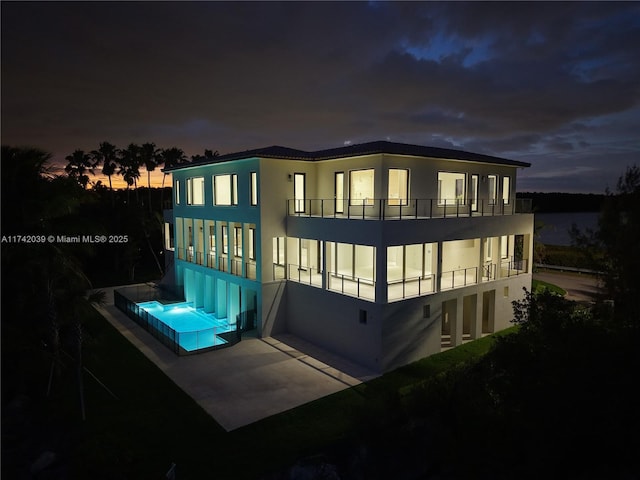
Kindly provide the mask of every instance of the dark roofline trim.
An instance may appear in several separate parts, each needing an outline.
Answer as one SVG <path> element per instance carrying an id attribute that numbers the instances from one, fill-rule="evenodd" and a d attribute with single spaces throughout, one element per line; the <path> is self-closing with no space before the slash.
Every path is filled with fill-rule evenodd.
<path id="1" fill-rule="evenodd" d="M 481 154 L 458 150 L 407 144 L 384 141 L 372 142 L 310 152 L 279 146 L 273 146 L 221 155 L 212 160 L 200 162 L 192 162 L 161 170 L 169 172 L 177 170 L 252 158 L 270 158 L 290 160 L 313 161 L 319 161 L 378 154 L 391 154 L 470 162 L 518 167 L 531 167 L 530 163 L 512 160 Z"/>

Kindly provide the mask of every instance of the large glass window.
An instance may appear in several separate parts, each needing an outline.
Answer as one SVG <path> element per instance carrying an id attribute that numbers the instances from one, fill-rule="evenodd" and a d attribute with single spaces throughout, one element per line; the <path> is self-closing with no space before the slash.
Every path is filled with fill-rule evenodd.
<path id="1" fill-rule="evenodd" d="M 237 205 L 238 201 L 237 192 L 237 174 L 226 174 L 224 175 L 216 175 L 213 180 L 214 184 L 214 204 L 220 206 Z"/>
<path id="2" fill-rule="evenodd" d="M 215 222 L 211 222 L 209 225 L 209 250 L 212 255 L 215 255 L 216 249 L 216 241 L 215 226 Z"/>
<path id="3" fill-rule="evenodd" d="M 256 247 L 255 228 L 254 226 L 250 226 L 248 230 L 248 253 L 249 259 L 254 260 L 256 260 Z"/>
<path id="4" fill-rule="evenodd" d="M 409 171 L 406 169 L 389 169 L 388 182 L 388 204 L 393 206 L 404 205 L 408 205 L 408 187 Z"/>
<path id="5" fill-rule="evenodd" d="M 344 213 L 344 172 L 335 172 L 335 209 L 336 213 Z"/>
<path id="6" fill-rule="evenodd" d="M 469 195 L 471 202 L 471 207 L 472 211 L 478 211 L 478 188 L 479 178 L 477 174 L 471 174 L 470 190 Z"/>
<path id="7" fill-rule="evenodd" d="M 222 249 L 222 253 L 224 254 L 228 254 L 228 229 L 227 225 L 223 224 L 221 227 L 222 241 L 223 239 Z"/>
<path id="8" fill-rule="evenodd" d="M 305 173 L 294 173 L 294 192 L 295 212 L 297 213 L 305 211 Z"/>
<path id="9" fill-rule="evenodd" d="M 253 207 L 254 206 L 258 204 L 258 195 L 257 176 L 257 172 L 251 172 L 250 175 L 250 203 Z"/>
<path id="10" fill-rule="evenodd" d="M 488 192 L 489 204 L 493 205 L 496 203 L 497 197 L 497 179 L 496 175 L 488 175 Z"/>
<path id="11" fill-rule="evenodd" d="M 374 177 L 375 173 L 374 169 L 369 169 L 365 170 L 355 170 L 350 172 L 350 205 L 373 205 L 375 196 L 374 189 Z"/>
<path id="12" fill-rule="evenodd" d="M 242 226 L 237 225 L 235 226 L 234 227 L 234 256 L 238 257 L 242 257 L 242 244 L 243 240 L 242 235 Z"/>
<path id="13" fill-rule="evenodd" d="M 170 223 L 166 223 L 166 221 L 164 225 L 165 241 L 165 249 L 170 250 L 174 250 L 174 236 L 173 225 Z"/>
<path id="14" fill-rule="evenodd" d="M 280 265 L 285 265 L 285 237 L 274 237 L 273 240 L 273 263 Z"/>
<path id="15" fill-rule="evenodd" d="M 501 244 L 501 258 L 503 259 L 507 259 L 509 255 L 509 237 L 507 236 L 502 236 L 500 246 Z"/>
<path id="16" fill-rule="evenodd" d="M 465 201 L 465 186 L 466 176 L 464 173 L 444 172 L 438 172 L 438 205 L 448 205 L 463 204 Z"/>
<path id="17" fill-rule="evenodd" d="M 187 205 L 204 205 L 204 177 L 194 177 L 187 180 Z"/>
<path id="18" fill-rule="evenodd" d="M 503 177 L 502 194 L 503 203 L 504 205 L 508 205 L 509 204 L 510 194 L 510 177 Z"/>

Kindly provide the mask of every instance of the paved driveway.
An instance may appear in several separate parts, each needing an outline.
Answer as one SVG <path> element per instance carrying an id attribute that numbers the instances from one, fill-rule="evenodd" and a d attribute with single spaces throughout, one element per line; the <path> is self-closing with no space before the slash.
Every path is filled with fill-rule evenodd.
<path id="1" fill-rule="evenodd" d="M 533 274 L 533 278 L 551 283 L 559 286 L 567 291 L 566 299 L 575 301 L 584 302 L 589 302 L 593 301 L 600 291 L 597 278 L 588 275 L 559 272 L 546 271 L 544 272 L 537 272 Z"/>
<path id="2" fill-rule="evenodd" d="M 233 347 L 191 356 L 178 357 L 125 315 L 113 305 L 113 288 L 105 288 L 107 304 L 97 309 L 103 316 L 201 406 L 224 428 L 229 431 L 342 390 L 374 377 L 374 373 L 290 335 L 264 338 L 246 338 Z"/>

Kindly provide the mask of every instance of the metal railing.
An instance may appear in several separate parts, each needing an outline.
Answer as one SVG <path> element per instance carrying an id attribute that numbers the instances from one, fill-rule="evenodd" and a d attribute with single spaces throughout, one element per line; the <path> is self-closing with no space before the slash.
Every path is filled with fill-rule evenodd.
<path id="1" fill-rule="evenodd" d="M 504 258 L 501 262 L 501 277 L 508 277 L 520 275 L 528 272 L 528 259 L 514 259 L 514 257 L 510 257 L 510 259 L 505 260 Z"/>
<path id="2" fill-rule="evenodd" d="M 435 275 L 427 275 L 429 276 L 424 276 L 402 279 L 395 281 L 388 282 L 387 287 L 387 300 L 390 301 L 402 300 L 402 299 L 422 296 L 431 293 L 435 292 Z"/>
<path id="3" fill-rule="evenodd" d="M 346 199 L 339 204 L 333 199 L 325 199 L 287 200 L 287 216 L 309 217 L 388 220 L 474 217 L 475 216 L 498 216 L 531 213 L 532 199 L 513 199 L 506 203 L 501 199 L 496 201 L 484 199 L 473 202 L 468 199 L 409 199 L 402 201 L 391 199 L 382 198 L 350 201 Z"/>
<path id="4" fill-rule="evenodd" d="M 357 277 L 349 275 L 340 274 L 336 272 L 329 272 L 327 279 L 327 289 L 329 290 L 338 292 L 345 295 L 354 296 L 358 298 L 375 301 L 375 280 Z"/>
<path id="5" fill-rule="evenodd" d="M 442 272 L 441 279 L 441 291 L 448 290 L 478 283 L 478 267 L 469 267 L 448 271 Z"/>
<path id="6" fill-rule="evenodd" d="M 172 328 L 161 320 L 138 305 L 141 302 L 157 300 L 148 296 L 139 298 L 135 301 L 127 297 L 124 293 L 131 294 L 125 289 L 114 290 L 114 303 L 116 307 L 177 355 L 181 356 L 195 354 L 227 347 L 237 344 L 241 339 L 241 324 L 237 322 L 234 330 L 226 330 L 214 327 L 195 331 L 179 332 Z M 189 344 L 189 349 L 184 347 Z"/>
<path id="7" fill-rule="evenodd" d="M 322 272 L 316 268 L 312 267 L 302 267 L 299 265 L 291 264 L 287 264 L 286 269 L 286 279 L 318 287 L 322 287 Z"/>

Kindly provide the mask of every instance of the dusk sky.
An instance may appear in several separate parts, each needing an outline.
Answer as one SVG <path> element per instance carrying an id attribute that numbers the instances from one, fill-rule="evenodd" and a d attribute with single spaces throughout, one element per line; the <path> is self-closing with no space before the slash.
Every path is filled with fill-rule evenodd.
<path id="1" fill-rule="evenodd" d="M 124 148 L 130 143 L 154 142 L 159 148 L 177 146 L 191 156 L 209 149 L 225 153 L 276 145 L 312 151 L 379 139 L 472 151 L 532 163 L 532 167 L 520 172 L 518 191 L 605 192 L 629 166 L 640 162 L 640 3 L 636 2 L 493 2 L 391 2 L 282 2 L 161 2 L 1 2 L 2 145 L 32 145 L 51 152 L 60 164 L 74 149 L 93 150 L 104 140 Z"/>

